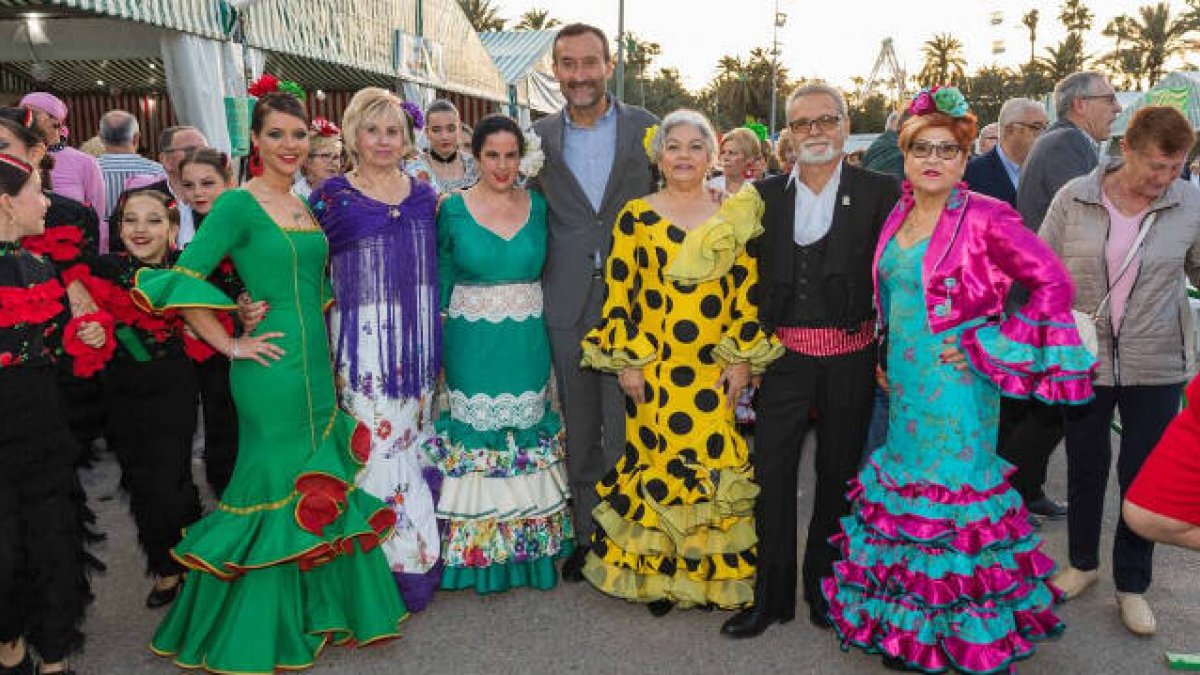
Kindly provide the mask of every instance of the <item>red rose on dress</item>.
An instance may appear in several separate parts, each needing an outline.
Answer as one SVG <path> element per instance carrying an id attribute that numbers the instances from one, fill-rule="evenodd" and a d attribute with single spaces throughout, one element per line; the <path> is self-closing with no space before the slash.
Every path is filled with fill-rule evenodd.
<path id="1" fill-rule="evenodd" d="M 82 230 L 70 224 L 46 228 L 42 234 L 24 237 L 21 241 L 21 246 L 30 252 L 39 255 L 44 255 L 57 262 L 64 262 L 79 257 L 80 249 L 84 236 Z"/>
<path id="2" fill-rule="evenodd" d="M 351 451 L 356 460 L 360 463 L 366 463 L 370 455 L 371 435 L 367 427 L 363 424 L 359 423 L 356 427 L 351 438 Z"/>
<path id="3" fill-rule="evenodd" d="M 0 353 L 0 367 L 4 367 L 12 365 L 16 360 L 12 353 L 8 352 Z"/>

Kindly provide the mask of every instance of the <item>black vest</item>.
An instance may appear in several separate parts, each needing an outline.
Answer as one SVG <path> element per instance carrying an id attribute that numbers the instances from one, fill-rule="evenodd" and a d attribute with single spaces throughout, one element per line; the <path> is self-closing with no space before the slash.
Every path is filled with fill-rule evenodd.
<path id="1" fill-rule="evenodd" d="M 806 327 L 820 327 L 830 325 L 832 318 L 829 313 L 826 292 L 825 276 L 823 272 L 829 237 L 827 235 L 818 241 L 806 246 L 793 244 L 793 280 L 792 301 L 781 319 L 780 325 Z"/>

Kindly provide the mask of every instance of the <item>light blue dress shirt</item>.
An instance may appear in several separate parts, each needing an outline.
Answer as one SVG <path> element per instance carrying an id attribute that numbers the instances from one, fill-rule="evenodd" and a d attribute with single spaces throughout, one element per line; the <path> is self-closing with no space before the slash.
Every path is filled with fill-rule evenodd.
<path id="1" fill-rule="evenodd" d="M 999 143 L 997 143 L 996 148 L 998 156 L 1009 177 L 1015 190 L 1019 185 L 1020 166 L 1007 157 Z"/>
<path id="2" fill-rule="evenodd" d="M 563 154 L 564 160 L 578 181 L 595 211 L 599 212 L 616 152 L 617 120 L 615 107 L 610 99 L 608 110 L 590 127 L 581 127 L 572 122 L 569 114 L 565 114 L 566 122 L 564 127 Z"/>

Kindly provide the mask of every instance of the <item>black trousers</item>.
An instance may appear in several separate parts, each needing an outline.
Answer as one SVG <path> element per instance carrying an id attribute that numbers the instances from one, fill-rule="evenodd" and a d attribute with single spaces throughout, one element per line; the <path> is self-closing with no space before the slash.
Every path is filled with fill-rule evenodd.
<path id="1" fill-rule="evenodd" d="M 229 383 L 230 361 L 221 354 L 215 354 L 203 362 L 195 364 L 197 382 L 202 403 L 204 434 L 204 455 L 206 479 L 216 497 L 220 498 L 230 481 L 236 460 L 238 447 L 238 427 L 236 410 Z"/>
<path id="2" fill-rule="evenodd" d="M 997 451 L 999 456 L 1015 466 L 1016 470 L 1010 479 L 1011 485 L 1027 503 L 1044 497 L 1044 486 L 1050 457 L 1064 436 L 1063 423 L 1063 406 L 1051 405 L 1035 400 L 1021 400 L 1002 397 L 1001 401 Z"/>
<path id="3" fill-rule="evenodd" d="M 1096 398 L 1086 406 L 1066 410 L 1066 448 L 1068 460 L 1068 501 L 1069 553 L 1071 565 L 1080 570 L 1093 570 L 1099 567 L 1099 549 L 1105 496 L 1112 459 L 1111 430 L 1114 407 L 1120 410 L 1122 430 L 1117 466 L 1120 495 L 1122 499 L 1143 464 L 1178 411 L 1183 384 L 1153 386 L 1094 386 Z M 1117 592 L 1144 593 L 1151 584 L 1154 543 L 1134 533 L 1119 516 L 1113 547 L 1113 572 Z"/>
<path id="4" fill-rule="evenodd" d="M 856 476 L 865 444 L 873 404 L 876 351 L 873 347 L 845 356 L 814 358 L 788 351 L 768 368 L 757 396 L 757 423 L 752 462 L 761 491 L 756 504 L 756 524 L 759 541 L 755 603 L 777 618 L 792 618 L 795 610 L 797 567 L 797 505 L 798 471 L 804 439 L 809 429 L 815 426 L 817 436 L 815 497 L 804 553 L 803 570 L 804 599 L 810 604 L 823 609 L 820 579 L 831 575 L 837 551 L 828 541 L 839 529 L 839 519 L 849 513 L 850 505 L 845 496 L 848 481 Z"/>
<path id="5" fill-rule="evenodd" d="M 182 357 L 140 363 L 114 362 L 105 370 L 106 438 L 110 448 L 115 452 L 122 471 L 121 485 L 128 493 L 141 547 L 146 556 L 148 571 L 156 576 L 169 576 L 184 571 L 168 552 L 181 538 L 183 529 L 200 517 L 199 493 L 193 481 L 191 468 L 192 442 L 196 426 L 196 378 L 192 362 Z"/>

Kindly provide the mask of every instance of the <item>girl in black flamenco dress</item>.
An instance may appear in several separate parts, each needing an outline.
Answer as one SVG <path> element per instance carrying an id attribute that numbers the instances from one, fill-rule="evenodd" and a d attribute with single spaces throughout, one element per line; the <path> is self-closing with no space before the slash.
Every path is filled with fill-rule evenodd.
<path id="1" fill-rule="evenodd" d="M 68 354 L 77 375 L 96 373 L 112 350 L 111 318 L 97 312 L 68 319 L 66 293 L 51 262 L 19 247 L 20 237 L 42 232 L 48 201 L 41 192 L 41 181 L 31 165 L 16 156 L 0 153 L 0 393 L 0 530 L 0 674 L 31 675 L 34 671 L 30 648 L 40 656 L 42 673 L 69 673 L 65 658 L 83 644 L 80 628 L 86 608 L 92 598 L 87 571 L 98 564 L 85 550 L 90 514 L 74 468 L 79 449 L 68 429 L 56 377 L 55 362 Z"/>

